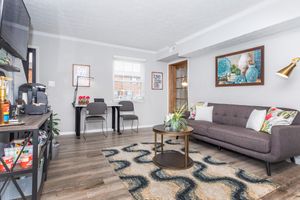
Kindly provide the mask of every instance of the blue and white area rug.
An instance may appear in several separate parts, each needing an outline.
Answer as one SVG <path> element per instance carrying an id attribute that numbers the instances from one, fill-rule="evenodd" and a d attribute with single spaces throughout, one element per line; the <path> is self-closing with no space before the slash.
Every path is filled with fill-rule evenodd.
<path id="1" fill-rule="evenodd" d="M 154 143 L 140 143 L 124 146 L 111 148 L 101 150 L 109 161 L 134 198 L 138 200 L 203 200 L 233 199 L 234 200 L 259 199 L 275 190 L 278 186 L 270 181 L 252 175 L 241 169 L 236 169 L 225 163 L 217 160 L 209 156 L 205 156 L 194 150 L 190 150 L 190 156 L 194 161 L 193 167 L 185 170 L 174 170 L 162 169 L 156 166 L 152 161 L 154 154 Z M 164 150 L 175 150 L 183 152 L 182 143 L 168 139 L 165 143 Z"/>

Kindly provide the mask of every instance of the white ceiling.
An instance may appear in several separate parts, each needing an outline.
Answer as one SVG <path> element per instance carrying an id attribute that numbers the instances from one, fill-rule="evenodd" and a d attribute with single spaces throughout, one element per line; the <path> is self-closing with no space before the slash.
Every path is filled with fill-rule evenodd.
<path id="1" fill-rule="evenodd" d="M 249 8 L 263 0 L 24 0 L 32 19 L 32 24 L 33 30 L 43 32 L 60 35 L 73 37 L 107 43 L 149 50 L 155 51 L 174 44 L 175 42 L 216 23 Z"/>

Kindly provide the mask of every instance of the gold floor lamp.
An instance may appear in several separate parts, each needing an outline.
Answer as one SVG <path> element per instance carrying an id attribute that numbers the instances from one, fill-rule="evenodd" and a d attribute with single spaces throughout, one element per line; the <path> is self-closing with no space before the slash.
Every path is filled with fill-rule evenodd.
<path id="1" fill-rule="evenodd" d="M 296 57 L 298 58 L 293 58 L 291 63 L 286 67 L 283 68 L 276 73 L 278 75 L 285 78 L 289 78 L 290 75 L 294 69 L 297 65 L 297 64 L 300 60 L 300 57 Z"/>

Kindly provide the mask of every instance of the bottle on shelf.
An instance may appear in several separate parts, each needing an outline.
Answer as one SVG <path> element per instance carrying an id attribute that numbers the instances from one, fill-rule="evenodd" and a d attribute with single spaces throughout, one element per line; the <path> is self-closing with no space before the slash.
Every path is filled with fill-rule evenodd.
<path id="1" fill-rule="evenodd" d="M 7 92 L 6 94 L 7 89 L 8 81 L 11 80 L 10 78 L 2 76 L 0 76 L 0 124 L 8 124 L 9 122 L 10 107 L 10 103 L 8 99 L 7 98 Z"/>

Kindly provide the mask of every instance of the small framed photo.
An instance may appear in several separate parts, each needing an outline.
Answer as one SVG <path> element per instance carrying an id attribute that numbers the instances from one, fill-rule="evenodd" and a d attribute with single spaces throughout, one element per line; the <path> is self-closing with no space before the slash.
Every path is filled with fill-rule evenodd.
<path id="1" fill-rule="evenodd" d="M 163 90 L 163 73 L 161 72 L 152 72 L 151 78 L 152 80 L 152 90 Z"/>
<path id="2" fill-rule="evenodd" d="M 90 78 L 89 80 L 90 74 L 90 65 L 74 64 L 73 63 L 72 76 L 72 85 L 75 87 L 78 83 L 78 87 L 90 87 Z"/>

